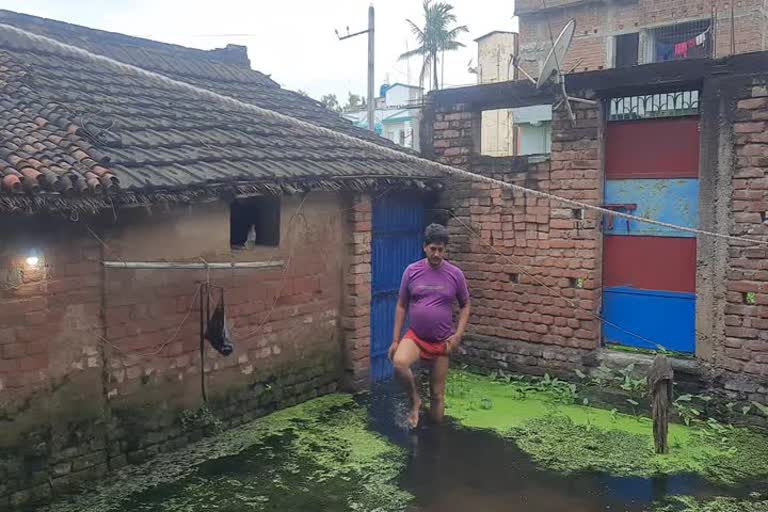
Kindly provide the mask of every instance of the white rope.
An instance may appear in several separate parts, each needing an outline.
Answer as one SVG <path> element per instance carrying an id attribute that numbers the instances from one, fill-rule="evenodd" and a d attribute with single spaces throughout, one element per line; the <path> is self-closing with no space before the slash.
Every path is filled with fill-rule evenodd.
<path id="1" fill-rule="evenodd" d="M 0 29 L 9 31 L 32 42 L 42 43 L 57 49 L 64 54 L 81 58 L 102 64 L 125 73 L 182 89 L 195 96 L 226 105 L 246 110 L 267 118 L 286 123 L 335 140 L 388 155 L 397 160 L 411 162 L 430 169 L 435 172 L 470 178 L 571 206 L 639 222 L 658 226 L 683 232 L 720 239 L 759 245 L 768 245 L 768 241 L 708 231 L 669 223 L 616 211 L 514 184 L 429 160 L 390 148 L 270 110 L 184 82 L 172 79 L 160 74 L 114 60 L 71 45 L 6 24 L 0 24 Z"/>

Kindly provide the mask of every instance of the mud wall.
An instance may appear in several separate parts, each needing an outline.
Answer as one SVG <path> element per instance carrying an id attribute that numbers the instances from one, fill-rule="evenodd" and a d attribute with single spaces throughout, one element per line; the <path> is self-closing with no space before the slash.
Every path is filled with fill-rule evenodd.
<path id="1" fill-rule="evenodd" d="M 282 198 L 280 246 L 231 251 L 229 244 L 229 208 L 225 203 L 163 209 L 106 212 L 105 218 L 72 220 L 31 218 L 3 219 L 0 253 L 0 438 L 0 509 L 44 500 L 75 489 L 79 483 L 163 451 L 173 450 L 201 436 L 215 415 L 225 428 L 336 389 L 342 373 L 342 289 L 347 269 L 347 219 L 340 195 L 319 193 L 304 198 Z M 224 287 L 227 314 L 235 342 L 234 354 L 223 357 L 206 343 L 204 377 L 211 415 L 194 414 L 202 405 L 199 335 L 200 281 Z M 213 262 L 272 262 L 268 269 L 134 269 L 104 266 L 102 262 Z M 33 253 L 40 256 L 36 267 L 26 260 Z"/>

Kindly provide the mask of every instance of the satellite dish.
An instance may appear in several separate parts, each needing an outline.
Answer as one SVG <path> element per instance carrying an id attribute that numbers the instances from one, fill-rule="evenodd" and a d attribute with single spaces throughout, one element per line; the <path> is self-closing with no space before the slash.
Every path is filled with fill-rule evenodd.
<path id="1" fill-rule="evenodd" d="M 565 58 L 573 38 L 575 31 L 575 20 L 571 19 L 563 28 L 558 36 L 552 43 L 552 47 L 545 61 L 540 75 L 538 79 L 535 83 L 537 88 L 541 88 L 546 84 L 551 81 L 560 92 L 562 96 L 553 108 L 556 110 L 564 103 L 572 125 L 576 125 L 576 119 L 571 106 L 571 102 L 576 102 L 595 105 L 596 101 L 580 98 L 572 97 L 567 94 L 561 66 L 565 63 Z"/>
<path id="2" fill-rule="evenodd" d="M 555 75 L 554 81 L 559 82 L 561 78 L 561 67 L 565 61 L 565 57 L 572 41 L 575 30 L 575 20 L 571 19 L 561 31 L 554 43 L 545 61 L 541 72 L 536 84 L 539 89 Z"/>

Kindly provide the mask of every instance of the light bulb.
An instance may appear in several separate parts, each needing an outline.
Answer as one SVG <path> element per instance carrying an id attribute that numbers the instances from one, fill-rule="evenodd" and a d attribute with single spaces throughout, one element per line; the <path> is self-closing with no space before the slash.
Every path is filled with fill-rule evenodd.
<path id="1" fill-rule="evenodd" d="M 26 258 L 26 264 L 30 267 L 37 267 L 39 263 L 39 257 L 37 256 L 30 256 Z"/>

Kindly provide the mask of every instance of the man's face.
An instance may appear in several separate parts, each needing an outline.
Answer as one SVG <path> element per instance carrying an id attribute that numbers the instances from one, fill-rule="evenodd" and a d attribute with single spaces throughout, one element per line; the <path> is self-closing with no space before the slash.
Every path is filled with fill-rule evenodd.
<path id="1" fill-rule="evenodd" d="M 429 264 L 433 267 L 439 266 L 442 262 L 445 256 L 446 247 L 444 243 L 431 243 L 424 245 L 424 251 Z"/>

